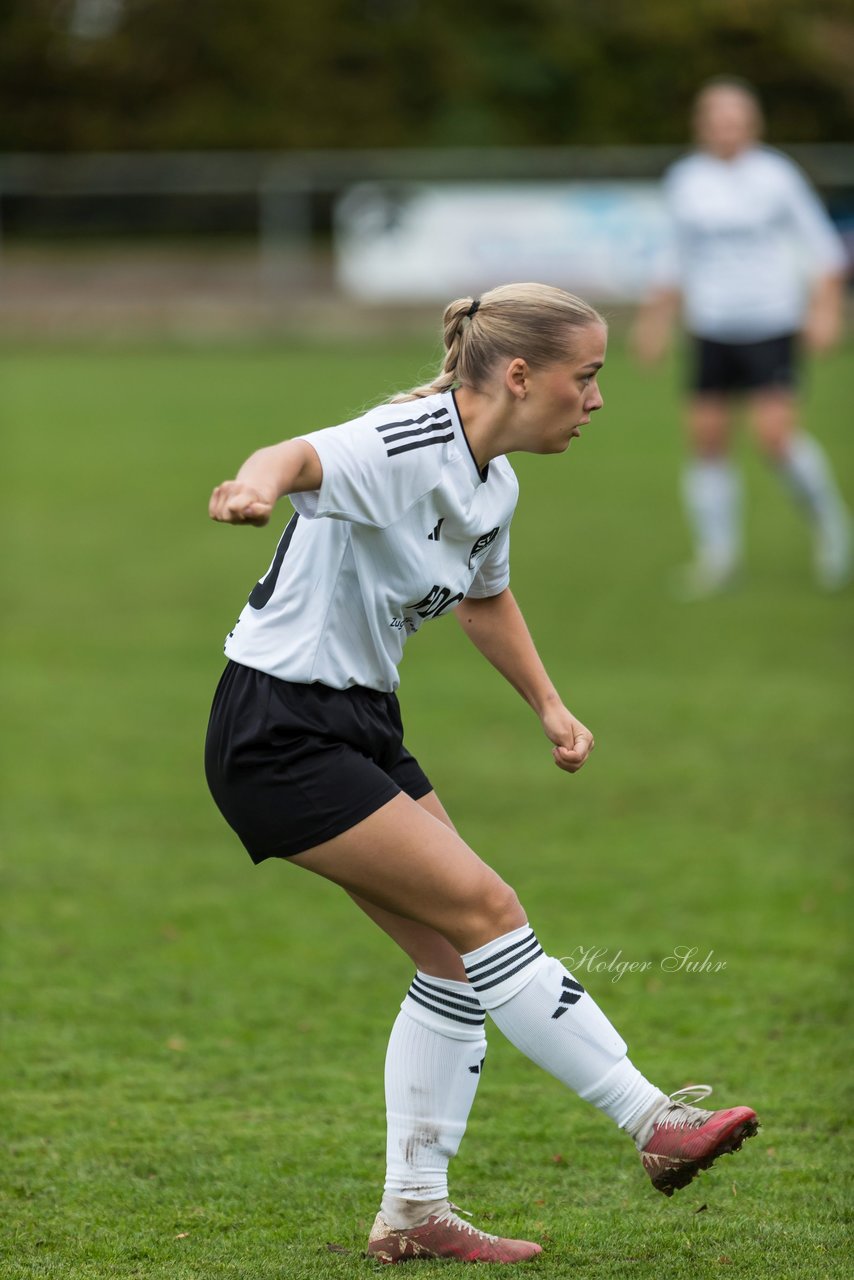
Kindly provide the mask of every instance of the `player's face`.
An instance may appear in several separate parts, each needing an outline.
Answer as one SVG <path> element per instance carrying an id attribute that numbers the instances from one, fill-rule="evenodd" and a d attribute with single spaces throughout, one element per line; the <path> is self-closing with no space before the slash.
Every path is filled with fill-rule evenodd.
<path id="1" fill-rule="evenodd" d="M 757 139 L 759 131 L 759 118 L 756 104 L 750 96 L 737 87 L 723 86 L 706 90 L 701 94 L 697 102 L 694 115 L 694 127 L 696 140 L 703 149 L 723 159 L 730 159 L 752 145 Z"/>
<path id="2" fill-rule="evenodd" d="M 581 435 L 580 428 L 590 422 L 591 415 L 603 407 L 603 398 L 597 380 L 599 371 L 604 364 L 607 345 L 607 331 L 602 324 L 592 324 L 574 332 L 572 345 L 566 359 L 546 368 L 532 372 L 527 407 L 527 412 L 531 434 L 531 451 L 543 453 L 564 452 L 573 439 Z"/>

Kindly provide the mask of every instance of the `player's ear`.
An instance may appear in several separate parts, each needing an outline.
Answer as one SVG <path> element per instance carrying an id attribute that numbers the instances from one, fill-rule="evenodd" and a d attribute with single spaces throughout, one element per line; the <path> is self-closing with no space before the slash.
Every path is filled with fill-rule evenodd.
<path id="1" fill-rule="evenodd" d="M 529 368 L 526 361 L 522 357 L 517 357 L 510 362 L 505 371 L 505 386 L 513 397 L 520 400 L 525 398 L 528 390 Z"/>

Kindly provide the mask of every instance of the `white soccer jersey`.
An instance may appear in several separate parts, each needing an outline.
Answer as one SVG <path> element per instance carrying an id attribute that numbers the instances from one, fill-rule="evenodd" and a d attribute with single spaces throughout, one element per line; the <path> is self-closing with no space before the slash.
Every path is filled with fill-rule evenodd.
<path id="1" fill-rule="evenodd" d="M 687 329 L 697 336 L 723 341 L 758 341 L 798 331 L 802 324 L 809 282 L 820 275 L 845 270 L 845 248 L 823 206 L 795 164 L 783 154 L 757 146 L 727 161 L 699 151 L 675 163 L 665 175 L 664 191 L 673 226 L 675 255 L 662 273 L 660 283 L 677 286 L 682 292 Z"/>
<path id="2" fill-rule="evenodd" d="M 468 444 L 451 391 L 402 404 L 377 406 L 360 418 L 304 436 L 319 454 L 324 476 L 319 491 L 290 495 L 296 512 L 282 536 L 267 575 L 257 584 L 224 647 L 228 658 L 288 681 L 325 684 L 338 689 L 358 685 L 388 692 L 399 686 L 398 666 L 406 639 L 428 619 L 445 614 L 467 596 L 486 597 L 497 594 L 509 584 L 509 527 L 518 496 L 518 481 L 505 457 L 497 457 L 480 473 Z"/>

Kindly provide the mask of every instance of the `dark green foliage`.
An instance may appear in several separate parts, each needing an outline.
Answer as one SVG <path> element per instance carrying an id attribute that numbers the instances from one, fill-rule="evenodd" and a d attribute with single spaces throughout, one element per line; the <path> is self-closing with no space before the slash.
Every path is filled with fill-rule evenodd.
<path id="1" fill-rule="evenodd" d="M 523 4 L 501 0 L 287 0 L 127 0 L 116 32 L 95 41 L 69 35 L 73 0 L 6 0 L 0 9 L 0 150 L 247 148 L 680 142 L 686 137 L 686 111 L 698 83 L 714 73 L 738 73 L 754 81 L 768 104 L 771 137 L 781 141 L 849 140 L 852 128 L 851 54 L 854 26 L 848 0 L 709 0 L 701 4 L 652 0 L 528 0 Z"/>

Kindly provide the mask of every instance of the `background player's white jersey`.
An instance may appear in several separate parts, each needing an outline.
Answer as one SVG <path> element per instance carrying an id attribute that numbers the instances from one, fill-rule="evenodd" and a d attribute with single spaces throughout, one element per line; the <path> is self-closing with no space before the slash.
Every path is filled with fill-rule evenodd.
<path id="1" fill-rule="evenodd" d="M 705 153 L 695 153 L 677 162 L 666 173 L 664 191 L 673 226 L 675 253 L 660 282 L 678 287 L 683 294 L 686 328 L 696 336 L 723 341 L 759 341 L 800 330 L 810 278 L 845 269 L 845 248 L 824 208 L 798 168 L 786 156 L 767 148 L 755 147 L 727 161 Z"/>
<path id="2" fill-rule="evenodd" d="M 501 456 L 479 472 L 465 436 L 451 391 L 402 404 L 378 406 L 358 419 L 304 436 L 319 454 L 324 476 L 319 491 L 290 495 L 296 512 L 282 537 L 267 575 L 257 584 L 224 648 L 229 658 L 285 680 L 344 688 L 355 684 L 391 693 L 400 684 L 397 669 L 406 639 L 426 620 L 448 612 L 466 596 L 485 597 L 497 594 L 509 584 L 509 526 L 518 496 L 518 485 L 510 464 Z"/>

